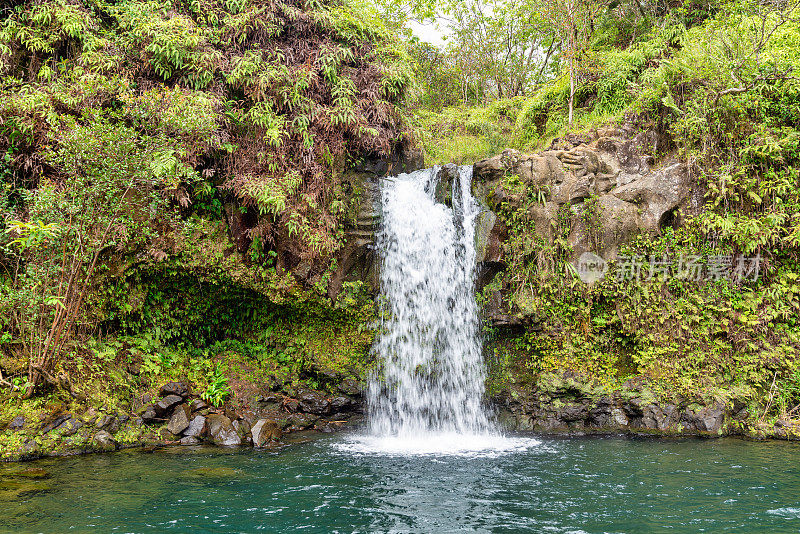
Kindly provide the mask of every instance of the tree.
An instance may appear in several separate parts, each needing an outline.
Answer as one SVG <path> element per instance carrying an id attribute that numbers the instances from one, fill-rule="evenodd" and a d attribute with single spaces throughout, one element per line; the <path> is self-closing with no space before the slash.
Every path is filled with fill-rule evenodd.
<path id="1" fill-rule="evenodd" d="M 436 47 L 428 43 L 413 40 L 409 47 L 409 51 L 414 61 L 414 68 L 417 80 L 420 85 L 420 93 L 416 100 L 418 105 L 424 108 L 439 111 L 443 108 L 456 105 L 462 100 L 461 89 L 461 71 L 448 54 Z"/>
<path id="2" fill-rule="evenodd" d="M 542 80 L 545 69 L 559 47 L 558 37 L 543 20 L 533 0 L 426 0 L 413 5 L 395 0 L 377 0 L 384 17 L 395 22 L 403 12 L 407 20 L 436 21 L 448 27 L 447 44 L 441 66 L 446 70 L 455 70 L 460 78 L 461 99 L 473 98 L 478 102 L 527 94 Z"/>
<path id="3" fill-rule="evenodd" d="M 542 61 L 542 68 L 550 56 L 543 52 L 554 48 L 554 36 L 543 23 L 530 0 L 467 0 L 456 2 L 450 2 L 444 6 L 444 12 L 448 18 L 452 34 L 449 52 L 457 58 L 467 79 L 471 80 L 485 100 L 491 98 L 507 98 L 525 94 L 537 80 L 535 74 L 541 70 L 538 64 Z"/>
<path id="4" fill-rule="evenodd" d="M 570 83 L 570 88 L 568 104 L 568 117 L 569 125 L 572 126 L 574 118 L 574 98 L 576 89 L 577 65 L 579 53 L 587 44 L 594 30 L 594 19 L 605 9 L 607 2 L 603 0 L 542 0 L 539 4 L 539 11 L 542 19 L 548 22 L 559 36 L 565 48 L 563 54 L 568 63 L 568 71 Z"/>

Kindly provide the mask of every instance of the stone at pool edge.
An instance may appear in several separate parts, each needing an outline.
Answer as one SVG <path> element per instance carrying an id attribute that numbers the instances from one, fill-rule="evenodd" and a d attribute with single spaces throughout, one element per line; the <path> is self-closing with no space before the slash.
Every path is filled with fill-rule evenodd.
<path id="1" fill-rule="evenodd" d="M 253 443 L 254 447 L 263 447 L 267 442 L 281 440 L 282 432 L 277 422 L 269 419 L 259 419 L 253 427 L 251 431 Z"/>
<path id="2" fill-rule="evenodd" d="M 93 442 L 94 446 L 103 451 L 113 451 L 118 448 L 118 444 L 111 434 L 104 430 L 100 430 L 102 431 L 97 432 L 93 438 Z"/>
<path id="3" fill-rule="evenodd" d="M 232 425 L 236 431 L 243 443 L 252 443 L 251 436 L 251 428 L 249 424 L 244 420 L 232 419 Z"/>
<path id="4" fill-rule="evenodd" d="M 187 428 L 183 432 L 183 437 L 188 437 L 199 438 L 204 435 L 207 428 L 207 421 L 205 416 L 201 415 L 197 415 L 191 419 Z"/>
<path id="5" fill-rule="evenodd" d="M 243 443 L 240 437 L 229 418 L 220 414 L 209 414 L 206 419 L 207 419 L 209 438 L 214 444 L 222 446 L 239 446 Z"/>
<path id="6" fill-rule="evenodd" d="M 188 405 L 185 403 L 177 406 L 174 411 L 170 419 L 167 427 L 170 432 L 177 435 L 182 433 L 189 427 L 191 411 Z"/>

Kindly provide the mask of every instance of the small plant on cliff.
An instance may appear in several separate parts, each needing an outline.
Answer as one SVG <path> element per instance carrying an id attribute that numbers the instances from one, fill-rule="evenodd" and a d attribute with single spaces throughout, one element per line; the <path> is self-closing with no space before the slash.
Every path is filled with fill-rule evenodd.
<path id="1" fill-rule="evenodd" d="M 220 362 L 206 366 L 208 374 L 206 377 L 207 385 L 204 391 L 200 394 L 202 399 L 214 406 L 220 406 L 230 394 L 230 388 L 223 364 Z"/>

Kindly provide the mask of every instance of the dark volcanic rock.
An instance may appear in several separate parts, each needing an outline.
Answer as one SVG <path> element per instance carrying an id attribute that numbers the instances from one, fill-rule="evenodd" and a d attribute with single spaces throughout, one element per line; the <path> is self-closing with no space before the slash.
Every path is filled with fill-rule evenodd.
<path id="1" fill-rule="evenodd" d="M 200 415 L 196 415 L 190 422 L 188 426 L 183 433 L 184 436 L 189 437 L 196 437 L 198 438 L 204 435 L 207 427 L 206 424 L 206 417 Z"/>
<path id="2" fill-rule="evenodd" d="M 311 390 L 303 390 L 298 394 L 297 399 L 299 403 L 301 411 L 308 413 L 319 415 L 329 413 L 331 406 L 330 401 L 321 393 Z"/>
<path id="3" fill-rule="evenodd" d="M 106 430 L 113 433 L 119 430 L 120 425 L 118 420 L 115 416 L 109 415 L 103 415 L 97 420 L 95 424 L 96 428 L 102 430 Z"/>
<path id="4" fill-rule="evenodd" d="M 721 431 L 723 425 L 725 414 L 723 406 L 717 405 L 718 406 L 706 407 L 694 413 L 694 423 L 697 430 L 702 432 L 717 433 Z"/>
<path id="5" fill-rule="evenodd" d="M 319 417 L 309 414 L 305 414 L 297 413 L 289 416 L 288 421 L 290 425 L 289 431 L 293 431 L 304 430 L 312 427 Z"/>
<path id="6" fill-rule="evenodd" d="M 25 425 L 25 417 L 21 415 L 14 417 L 14 419 L 8 424 L 7 428 L 10 430 L 18 430 L 22 429 Z"/>
<path id="7" fill-rule="evenodd" d="M 112 451 L 117 449 L 117 443 L 111 435 L 111 434 L 104 430 L 100 430 L 94 437 L 93 440 L 94 445 L 98 448 L 105 451 Z"/>
<path id="8" fill-rule="evenodd" d="M 293 413 L 300 411 L 300 401 L 293 399 L 288 399 L 283 402 L 283 406 L 288 412 Z"/>
<path id="9" fill-rule="evenodd" d="M 562 421 L 569 422 L 581 421 L 587 418 L 588 412 L 585 405 L 574 403 L 569 403 L 560 410 L 559 417 Z"/>
<path id="10" fill-rule="evenodd" d="M 160 388 L 160 396 L 165 397 L 173 395 L 178 396 L 184 399 L 189 395 L 190 391 L 189 387 L 186 383 L 182 382 L 171 382 L 164 385 Z"/>
<path id="11" fill-rule="evenodd" d="M 193 399 L 191 402 L 190 407 L 193 413 L 194 412 L 200 411 L 207 408 L 208 408 L 208 404 L 204 401 L 203 400 L 198 398 L 199 399 Z"/>
<path id="12" fill-rule="evenodd" d="M 158 417 L 164 417 L 171 411 L 173 407 L 182 402 L 183 399 L 179 396 L 175 395 L 168 395 L 154 405 L 155 412 Z"/>
<path id="13" fill-rule="evenodd" d="M 42 435 L 46 434 L 62 425 L 63 423 L 71 417 L 71 414 L 60 414 L 55 417 L 45 424 L 43 426 L 40 432 Z"/>
<path id="14" fill-rule="evenodd" d="M 361 388 L 357 381 L 351 378 L 343 380 L 338 386 L 338 390 L 345 395 L 353 397 L 361 396 L 362 392 Z"/>
<path id="15" fill-rule="evenodd" d="M 190 413 L 190 409 L 188 405 L 184 403 L 177 406 L 174 411 L 168 425 L 168 430 L 174 434 L 180 434 L 189 427 L 190 421 L 189 422 Z"/>
<path id="16" fill-rule="evenodd" d="M 62 436 L 67 437 L 74 435 L 84 424 L 82 421 L 78 420 L 73 417 L 64 422 L 59 428 L 62 430 Z"/>
<path id="17" fill-rule="evenodd" d="M 330 404 L 331 409 L 335 412 L 339 412 L 346 411 L 350 408 L 355 404 L 349 397 L 339 396 L 331 399 Z"/>
<path id="18" fill-rule="evenodd" d="M 159 423 L 165 420 L 157 415 L 155 406 L 150 406 L 146 408 L 141 417 L 142 422 L 146 424 L 154 424 Z"/>
<path id="19" fill-rule="evenodd" d="M 459 167 L 452 163 L 448 163 L 439 170 L 437 177 L 434 196 L 436 201 L 448 206 L 452 206 L 452 200 L 453 184 L 458 182 L 459 178 Z"/>
<path id="20" fill-rule="evenodd" d="M 257 447 L 262 447 L 270 441 L 276 441 L 280 439 L 282 435 L 282 431 L 275 420 L 261 419 L 252 427 L 252 437 L 253 445 Z"/>

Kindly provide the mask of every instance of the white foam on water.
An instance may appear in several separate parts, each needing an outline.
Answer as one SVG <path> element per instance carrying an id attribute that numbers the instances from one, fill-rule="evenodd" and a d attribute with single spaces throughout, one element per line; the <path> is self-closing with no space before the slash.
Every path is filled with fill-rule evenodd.
<path id="1" fill-rule="evenodd" d="M 767 514 L 779 516 L 787 518 L 795 519 L 800 518 L 800 508 L 790 507 L 784 507 L 780 508 L 767 510 Z"/>
<path id="2" fill-rule="evenodd" d="M 335 443 L 334 447 L 343 452 L 367 455 L 388 456 L 452 456 L 476 458 L 492 457 L 521 452 L 540 446 L 541 442 L 535 438 L 509 437 L 497 434 L 428 433 L 417 436 L 390 436 L 356 435 L 342 442 Z"/>

